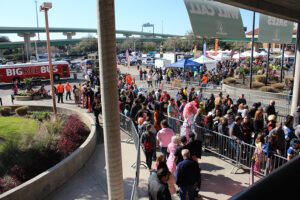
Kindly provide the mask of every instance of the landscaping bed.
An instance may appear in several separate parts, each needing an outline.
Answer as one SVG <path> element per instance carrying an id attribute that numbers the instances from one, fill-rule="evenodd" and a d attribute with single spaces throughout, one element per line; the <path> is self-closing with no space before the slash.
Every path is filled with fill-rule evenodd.
<path id="1" fill-rule="evenodd" d="M 1 117 L 0 115 L 0 193 L 2 193 L 13 188 L 30 179 L 52 167 L 77 149 L 86 139 L 90 132 L 86 125 L 81 121 L 77 115 L 58 115 L 56 121 L 50 112 L 29 112 L 27 106 L 18 108 L 13 113 L 9 107 L 4 108 L 0 108 Z"/>

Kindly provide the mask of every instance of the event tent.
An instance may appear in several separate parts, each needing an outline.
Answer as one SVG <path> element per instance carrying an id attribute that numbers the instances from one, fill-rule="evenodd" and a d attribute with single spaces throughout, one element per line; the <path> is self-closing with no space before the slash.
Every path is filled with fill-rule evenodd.
<path id="1" fill-rule="evenodd" d="M 194 71 L 199 69 L 200 67 L 200 63 L 196 62 L 192 61 L 194 60 L 186 59 L 182 59 L 175 63 L 171 63 L 170 66 L 172 68 L 180 68 L 192 70 Z"/>
<path id="2" fill-rule="evenodd" d="M 241 52 L 240 57 L 244 58 L 247 57 L 251 57 L 251 51 L 246 51 L 242 53 Z M 253 57 L 255 58 L 260 56 L 260 54 L 254 51 L 253 53 Z"/>
<path id="3" fill-rule="evenodd" d="M 201 67 L 204 63 L 206 66 L 207 70 L 212 70 L 216 68 L 217 61 L 209 57 L 205 56 L 201 55 L 203 56 L 201 56 L 198 58 L 193 60 L 193 61 L 198 63 L 201 64 Z"/>
<path id="4" fill-rule="evenodd" d="M 221 53 L 223 52 L 219 53 L 216 55 L 211 56 L 212 58 L 218 61 L 230 60 L 231 58 L 231 54 L 230 53 L 232 52 L 228 53 Z"/>

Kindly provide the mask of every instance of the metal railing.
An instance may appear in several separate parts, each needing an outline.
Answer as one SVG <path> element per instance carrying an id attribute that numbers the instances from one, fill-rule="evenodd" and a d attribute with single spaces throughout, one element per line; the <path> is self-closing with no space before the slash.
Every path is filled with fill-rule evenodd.
<path id="1" fill-rule="evenodd" d="M 139 179 L 140 173 L 141 158 L 140 153 L 140 138 L 135 126 L 132 120 L 128 117 L 120 113 L 120 126 L 121 128 L 129 137 L 126 142 L 131 142 L 133 141 L 137 153 L 136 154 L 136 161 L 130 166 L 135 168 L 135 176 L 131 194 L 130 200 L 137 200 L 139 199 L 138 194 Z"/>
<path id="2" fill-rule="evenodd" d="M 287 162 L 286 158 L 276 154 L 270 158 L 264 158 L 260 163 L 259 167 L 259 171 L 253 171 L 253 161 L 252 157 L 256 147 L 250 144 L 245 143 L 234 139 L 226 135 L 221 134 L 215 131 L 209 130 L 209 129 L 192 124 L 185 126 L 185 122 L 177 118 L 165 116 L 168 121 L 170 128 L 172 128 L 177 135 L 180 135 L 182 132 L 182 128 L 186 127 L 188 132 L 193 132 L 196 134 L 196 138 L 201 141 L 203 146 L 204 150 L 208 151 L 220 157 L 233 163 L 233 167 L 230 173 L 236 173 L 237 170 L 242 168 L 245 169 L 250 169 L 252 177 L 250 177 L 253 184 L 254 175 L 264 176 L 281 166 Z M 126 142 L 133 142 L 135 146 L 137 152 L 136 157 L 136 162 L 131 166 L 136 168 L 134 182 L 132 189 L 131 200 L 138 200 L 138 191 L 137 191 L 139 184 L 140 166 L 144 164 L 141 162 L 140 147 L 140 137 L 132 120 L 124 115 L 120 113 L 120 125 L 122 130 L 127 134 L 128 134 L 129 138 Z"/>
<path id="3" fill-rule="evenodd" d="M 227 160 L 233 162 L 234 166 L 231 172 L 234 172 L 235 168 L 237 170 L 241 168 L 252 170 L 253 168 L 253 161 L 252 157 L 256 147 L 250 144 L 240 141 L 233 139 L 230 137 L 208 129 L 193 124 L 188 126 L 188 132 L 194 132 L 199 140 L 202 141 L 203 148 L 208 151 Z M 276 169 L 287 162 L 287 158 L 276 154 L 270 158 L 264 158 L 260 163 L 259 170 L 252 174 L 264 176 L 268 174 L 272 171 Z M 170 117 L 165 116 L 169 122 L 170 128 L 172 128 L 176 134 L 180 134 L 183 122 L 183 121 L 176 118 Z M 286 151 L 282 154 L 285 155 Z M 268 161 L 269 165 L 266 165 Z"/>

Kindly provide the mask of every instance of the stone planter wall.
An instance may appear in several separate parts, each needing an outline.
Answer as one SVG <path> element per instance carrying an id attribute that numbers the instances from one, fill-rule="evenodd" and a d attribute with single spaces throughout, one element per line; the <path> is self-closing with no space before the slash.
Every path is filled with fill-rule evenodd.
<path id="1" fill-rule="evenodd" d="M 15 95 L 14 97 L 16 101 L 31 101 L 32 99 L 32 97 L 30 96 L 19 96 Z"/>
<path id="2" fill-rule="evenodd" d="M 79 115 L 81 119 L 90 129 L 90 133 L 88 137 L 84 143 L 74 152 L 66 158 L 51 168 L 28 181 L 11 190 L 8 191 L 0 195 L 0 200 L 16 200 L 20 199 L 33 200 L 40 200 L 44 199 L 52 192 L 56 190 L 77 172 L 87 161 L 93 153 L 96 146 L 96 130 L 94 125 L 94 121 L 92 117 L 86 113 L 82 113 L 74 109 L 58 108 L 58 113 L 62 113 L 68 115 L 75 114 Z M 38 106 L 29 106 L 29 111 L 52 111 L 52 107 Z M 12 110 L 14 110 L 20 106 L 13 106 Z"/>

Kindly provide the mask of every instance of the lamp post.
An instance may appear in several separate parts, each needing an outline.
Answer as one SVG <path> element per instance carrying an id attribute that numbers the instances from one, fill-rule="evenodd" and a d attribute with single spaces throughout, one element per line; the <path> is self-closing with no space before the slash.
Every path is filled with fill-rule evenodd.
<path id="1" fill-rule="evenodd" d="M 49 32 L 48 15 L 48 10 L 52 8 L 52 3 L 46 2 L 44 2 L 40 7 L 40 11 L 44 11 L 45 13 L 45 25 L 47 40 L 47 45 L 48 59 L 50 71 L 50 82 L 52 95 L 53 105 L 53 111 L 55 115 L 55 117 L 56 119 L 57 111 L 55 97 L 54 86 L 53 73 L 52 58 L 51 54 L 50 37 Z"/>
<path id="2" fill-rule="evenodd" d="M 37 5 L 38 1 L 36 0 L 35 0 L 36 10 L 36 20 L 37 28 L 39 28 L 38 11 L 38 6 Z M 37 41 L 35 41 L 35 45 L 36 55 L 36 59 L 38 62 L 38 54 L 37 45 Z M 40 39 L 39 30 L 38 32 L 37 30 L 38 36 L 38 42 Z"/>

